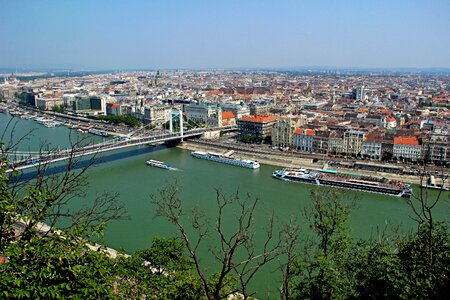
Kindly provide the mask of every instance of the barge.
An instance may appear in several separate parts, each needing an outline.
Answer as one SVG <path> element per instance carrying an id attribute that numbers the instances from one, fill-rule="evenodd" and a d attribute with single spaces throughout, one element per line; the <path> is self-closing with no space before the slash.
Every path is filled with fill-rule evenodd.
<path id="1" fill-rule="evenodd" d="M 412 194 L 412 188 L 409 184 L 405 184 L 397 181 L 380 178 L 350 174 L 339 173 L 335 171 L 327 170 L 315 171 L 303 169 L 283 169 L 281 170 L 277 170 L 273 173 L 273 177 L 277 179 L 314 185 L 348 189 L 386 195 L 409 198 Z"/>

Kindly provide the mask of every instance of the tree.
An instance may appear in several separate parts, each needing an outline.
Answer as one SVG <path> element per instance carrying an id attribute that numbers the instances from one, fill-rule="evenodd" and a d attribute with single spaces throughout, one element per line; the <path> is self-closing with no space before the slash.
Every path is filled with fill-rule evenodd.
<path id="1" fill-rule="evenodd" d="M 196 208 L 191 211 L 191 227 L 196 233 L 195 237 L 190 234 L 185 223 L 185 215 L 182 201 L 179 196 L 180 190 L 179 186 L 175 183 L 162 188 L 158 196 L 152 195 L 152 201 L 157 206 L 156 216 L 164 218 L 177 227 L 181 238 L 188 252 L 194 263 L 195 269 L 203 285 L 204 296 L 208 299 L 221 299 L 231 294 L 240 293 L 244 299 L 248 299 L 251 294 L 249 290 L 249 284 L 261 267 L 278 257 L 281 253 L 281 240 L 274 236 L 274 220 L 272 216 L 266 226 L 266 233 L 265 240 L 260 243 L 261 247 L 257 247 L 253 237 L 254 215 L 259 198 L 252 198 L 250 194 L 242 198 L 239 192 L 233 195 L 225 195 L 220 189 L 216 189 L 217 214 L 213 233 L 218 236 L 218 246 L 213 246 L 210 250 L 217 262 L 219 271 L 208 277 L 205 272 L 205 268 L 200 261 L 198 250 L 200 245 L 210 236 L 209 221 L 204 212 Z M 224 229 L 224 219 L 226 215 L 234 206 L 238 207 L 235 226 L 231 233 Z"/>
<path id="2" fill-rule="evenodd" d="M 6 143 L 0 142 L 1 163 L 0 172 L 0 255 L 6 263 L 0 264 L 0 290 L 3 298 L 63 298 L 67 297 L 84 298 L 88 297 L 103 298 L 111 296 L 112 292 L 108 275 L 111 271 L 111 262 L 105 253 L 89 251 L 88 239 L 101 236 L 105 225 L 111 220 L 123 217 L 123 208 L 117 204 L 115 195 L 104 193 L 91 200 L 91 206 L 86 206 L 76 210 L 69 209 L 67 205 L 70 201 L 86 196 L 85 189 L 88 183 L 84 174 L 94 162 L 95 157 L 82 167 L 74 155 L 77 147 L 84 143 L 80 141 L 74 141 L 71 151 L 71 155 L 63 172 L 54 174 L 49 171 L 49 165 L 43 162 L 36 166 L 34 178 L 28 179 L 21 178 L 21 173 L 14 169 L 14 165 L 8 162 L 10 154 L 28 136 L 24 136 L 15 141 L 11 139 Z M 10 138 L 14 137 L 15 124 L 9 123 L 7 127 L 12 128 Z M 11 172 L 7 173 L 6 169 L 12 167 Z M 41 146 L 41 155 L 45 147 Z"/>
<path id="3" fill-rule="evenodd" d="M 65 113 L 65 108 L 64 104 L 62 104 L 58 106 L 53 106 L 52 109 L 53 112 L 61 113 Z"/>
<path id="4" fill-rule="evenodd" d="M 325 188 L 318 188 L 311 191 L 312 211 L 305 210 L 304 214 L 314 235 L 313 242 L 306 243 L 304 251 L 304 257 L 297 260 L 293 267 L 292 274 L 296 279 L 297 283 L 293 288 L 295 298 L 322 299 L 342 298 L 347 297 L 353 293 L 352 275 L 347 273 L 345 268 L 349 253 L 351 241 L 349 231 L 349 227 L 347 223 L 350 212 L 355 202 L 348 200 L 341 190 Z"/>
<path id="5" fill-rule="evenodd" d="M 116 265 L 114 276 L 115 293 L 118 297 L 126 299 L 148 298 L 153 299 L 198 299 L 199 295 L 203 294 L 202 285 L 196 274 L 192 272 L 193 262 L 191 259 L 185 257 L 185 245 L 175 239 L 154 238 L 150 248 L 141 250 L 129 257 L 120 257 Z"/>
<path id="6" fill-rule="evenodd" d="M 280 291 L 280 298 L 287 300 L 292 299 L 291 290 L 292 269 L 299 255 L 298 251 L 299 235 L 299 228 L 295 220 L 291 220 L 290 223 L 284 225 L 281 234 L 281 248 L 282 252 L 286 257 L 286 261 L 280 264 L 280 268 L 282 272 L 282 287 Z"/>

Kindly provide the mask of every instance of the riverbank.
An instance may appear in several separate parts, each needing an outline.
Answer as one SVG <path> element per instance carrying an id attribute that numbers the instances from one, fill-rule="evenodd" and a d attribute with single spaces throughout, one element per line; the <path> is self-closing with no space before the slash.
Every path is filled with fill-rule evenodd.
<path id="1" fill-rule="evenodd" d="M 246 159 L 255 160 L 263 164 L 281 167 L 300 167 L 310 169 L 320 169 L 327 168 L 327 163 L 321 162 L 322 161 L 313 162 L 313 159 L 297 157 L 291 154 L 285 153 L 270 153 L 270 151 L 261 151 L 256 149 L 250 148 L 247 149 L 236 144 L 228 144 L 214 143 L 213 141 L 195 140 L 188 140 L 178 145 L 179 148 L 192 151 L 210 151 L 219 153 L 223 153 L 230 150 L 234 150 L 234 156 Z M 417 176 L 394 174 L 390 173 L 351 169 L 339 167 L 338 170 L 344 173 L 350 173 L 369 176 L 383 177 L 407 183 L 419 185 L 421 179 Z"/>

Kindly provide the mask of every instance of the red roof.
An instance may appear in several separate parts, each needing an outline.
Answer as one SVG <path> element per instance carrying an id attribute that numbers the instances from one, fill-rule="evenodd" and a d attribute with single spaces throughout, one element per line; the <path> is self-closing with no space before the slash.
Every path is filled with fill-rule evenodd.
<path id="1" fill-rule="evenodd" d="M 388 117 L 386 117 L 386 122 L 392 122 L 397 120 L 393 117 L 391 116 L 390 116 Z"/>
<path id="2" fill-rule="evenodd" d="M 222 119 L 230 119 L 235 117 L 233 113 L 234 112 L 229 111 L 226 111 L 222 112 Z"/>
<path id="3" fill-rule="evenodd" d="M 315 130 L 311 129 L 309 129 L 297 128 L 294 133 L 294 134 L 299 135 L 303 134 L 303 133 L 307 136 L 314 136 L 315 134 Z"/>
<path id="4" fill-rule="evenodd" d="M 256 116 L 244 116 L 240 119 L 243 121 L 258 122 L 268 122 L 277 120 L 277 117 L 273 116 L 262 115 L 258 115 Z"/>
<path id="5" fill-rule="evenodd" d="M 208 94 L 207 92 L 205 96 L 209 97 L 207 96 L 218 95 L 223 94 L 223 92 L 219 90 L 211 90 L 213 91 L 209 91 Z"/>
<path id="6" fill-rule="evenodd" d="M 314 136 L 315 135 L 315 131 L 312 129 L 306 129 L 305 132 L 306 135 L 309 136 Z"/>
<path id="7" fill-rule="evenodd" d="M 394 137 L 394 144 L 403 145 L 419 146 L 419 142 L 417 138 L 415 137 Z"/>
<path id="8" fill-rule="evenodd" d="M 303 133 L 304 129 L 301 128 L 297 128 L 294 133 L 294 134 L 299 135 Z"/>

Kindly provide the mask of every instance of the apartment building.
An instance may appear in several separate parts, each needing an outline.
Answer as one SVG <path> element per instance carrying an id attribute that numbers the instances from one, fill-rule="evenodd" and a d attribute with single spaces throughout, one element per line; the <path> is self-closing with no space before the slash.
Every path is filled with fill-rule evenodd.
<path id="1" fill-rule="evenodd" d="M 300 151 L 308 152 L 312 152 L 313 150 L 313 138 L 315 134 L 315 130 L 311 129 L 309 129 L 297 128 L 294 133 L 293 142 L 293 144 L 294 148 Z"/>
<path id="2" fill-rule="evenodd" d="M 422 156 L 422 148 L 417 137 L 413 136 L 406 137 L 402 136 L 394 137 L 393 153 L 393 157 L 399 160 L 404 159 L 414 161 L 418 161 Z"/>
<path id="3" fill-rule="evenodd" d="M 290 118 L 283 118 L 276 120 L 272 128 L 272 145 L 276 147 L 283 148 L 293 148 L 293 138 L 295 127 L 295 122 Z"/>
<path id="4" fill-rule="evenodd" d="M 345 132 L 344 131 L 342 152 L 348 155 L 356 156 L 361 155 L 362 150 L 362 146 L 364 139 L 365 133 L 361 131 L 354 130 L 350 130 Z"/>
<path id="5" fill-rule="evenodd" d="M 278 118 L 274 116 L 259 115 L 257 116 L 245 116 L 240 119 L 238 119 L 237 124 L 239 133 L 238 136 L 240 138 L 247 136 L 251 136 L 255 137 L 258 141 L 262 141 L 271 136 L 272 132 L 272 128 Z"/>

